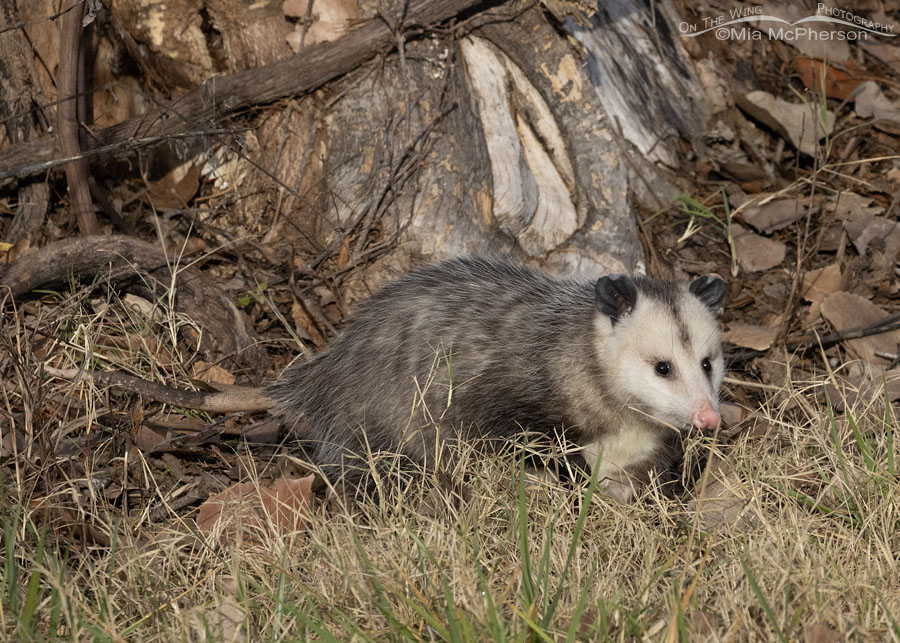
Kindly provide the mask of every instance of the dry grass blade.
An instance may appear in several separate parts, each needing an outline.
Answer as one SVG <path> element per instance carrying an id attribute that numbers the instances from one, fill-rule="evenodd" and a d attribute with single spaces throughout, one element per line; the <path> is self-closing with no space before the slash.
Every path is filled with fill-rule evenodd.
<path id="1" fill-rule="evenodd" d="M 195 534 L 195 506 L 239 478 L 263 487 L 292 457 L 261 456 L 225 439 L 193 449 L 185 442 L 163 454 L 133 448 L 133 429 L 146 423 L 139 411 L 127 416 L 107 411 L 108 400 L 120 409 L 128 399 L 40 375 L 48 356 L 47 337 L 63 338 L 51 356 L 57 368 L 74 368 L 87 359 L 113 368 L 127 366 L 150 377 L 189 381 L 168 328 L 171 316 L 132 317 L 118 301 L 90 302 L 60 294 L 51 308 L 36 304 L 5 317 L 0 328 L 0 395 L 3 417 L 3 559 L 0 563 L 0 629 L 12 639 L 187 640 L 314 638 L 322 640 L 617 640 L 660 639 L 752 640 L 800 637 L 809 623 L 865 639 L 899 640 L 900 586 L 896 581 L 896 552 L 900 550 L 899 440 L 895 440 L 896 413 L 886 395 L 849 395 L 844 382 L 845 412 L 835 413 L 823 391 L 825 382 L 837 383 L 837 374 L 786 375 L 752 390 L 763 403 L 741 423 L 748 428 L 713 446 L 708 439 L 685 442 L 691 460 L 711 445 L 728 470 L 708 469 L 706 491 L 674 501 L 650 486 L 637 503 L 621 504 L 601 493 L 522 474 L 516 458 L 467 450 L 453 454 L 451 478 L 465 482 L 467 499 L 461 502 L 435 481 L 385 489 L 378 500 L 352 506 L 317 502 L 305 530 L 288 544 L 276 529 L 261 534 L 253 543 L 212 542 Z M 736 504 L 724 521 L 706 520 L 717 501 Z M 745 390 L 746 380 L 730 380 Z"/>
<path id="2" fill-rule="evenodd" d="M 324 640 L 367 640 L 386 637 L 399 640 L 588 640 L 654 638 L 667 631 L 670 640 L 685 639 L 701 624 L 710 640 L 794 639 L 808 622 L 821 622 L 840 632 L 897 640 L 900 589 L 895 578 L 895 553 L 900 545 L 900 515 L 892 411 L 868 397 L 867 406 L 850 406 L 844 415 L 829 414 L 820 381 L 793 381 L 779 393 L 796 399 L 778 400 L 774 391 L 757 418 L 775 427 L 774 439 L 759 440 L 748 430 L 729 448 L 729 459 L 754 502 L 755 520 L 711 533 L 693 529 L 681 502 L 664 499 L 650 488 L 639 503 L 625 505 L 545 480 L 522 478 L 515 460 L 462 452 L 454 461 L 467 475 L 471 498 L 461 505 L 445 502 L 446 511 L 428 517 L 415 509 L 427 491 L 399 491 L 354 510 L 319 508 L 310 517 L 307 540 L 287 558 L 278 538 L 263 536 L 250 553 L 237 545 L 213 550 L 194 539 L 178 519 L 167 526 L 135 523 L 100 500 L 80 506 L 81 522 L 105 533 L 110 545 L 85 544 L 91 555 L 75 556 L 59 525 L 28 509 L 7 485 L 6 556 L 2 571 L 7 593 L 2 607 L 5 633 L 23 638 L 46 637 L 51 626 L 64 637 L 179 639 L 203 626 L 221 635 L 318 637 Z M 56 494 L 82 494 L 82 479 L 58 480 Z M 197 618 L 202 606 L 220 606 L 223 616 Z"/>

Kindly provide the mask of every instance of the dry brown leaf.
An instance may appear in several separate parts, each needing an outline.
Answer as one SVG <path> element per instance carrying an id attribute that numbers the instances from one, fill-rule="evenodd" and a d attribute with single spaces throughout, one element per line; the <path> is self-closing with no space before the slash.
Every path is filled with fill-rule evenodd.
<path id="1" fill-rule="evenodd" d="M 894 68 L 900 68 L 900 47 L 895 46 L 880 42 L 874 40 L 862 40 L 858 41 L 857 45 L 883 62 Z"/>
<path id="2" fill-rule="evenodd" d="M 246 612 L 243 605 L 230 596 L 226 596 L 216 605 L 212 606 L 212 610 L 206 606 L 195 608 L 189 612 L 186 620 L 189 624 L 193 635 L 190 640 L 204 643 L 208 641 L 220 643 L 229 643 L 248 640 L 247 632 L 243 629 L 248 620 Z"/>
<path id="3" fill-rule="evenodd" d="M 779 431 L 778 427 L 763 417 L 757 417 L 755 423 L 744 433 L 748 440 L 772 440 L 778 437 Z"/>
<path id="4" fill-rule="evenodd" d="M 339 251 L 337 265 L 339 269 L 345 268 L 349 260 L 350 255 L 349 242 L 349 237 L 344 237 Z"/>
<path id="5" fill-rule="evenodd" d="M 808 20 L 811 13 L 805 3 L 786 1 L 757 6 L 765 7 L 764 14 L 774 13 L 780 20 L 770 20 L 767 15 L 762 15 L 755 21 L 757 29 L 764 33 L 772 34 L 774 38 L 795 49 L 802 54 L 814 59 L 823 59 L 842 62 L 851 59 L 851 52 L 849 39 L 839 37 L 838 32 L 842 25 L 815 24 L 815 28 L 803 29 L 796 28 L 802 26 L 804 18 Z M 789 21 L 795 28 L 788 27 L 783 21 Z"/>
<path id="6" fill-rule="evenodd" d="M 849 237 L 860 254 L 864 256 L 870 243 L 874 240 L 881 240 L 885 253 L 890 261 L 894 261 L 900 251 L 900 222 L 882 217 L 862 217 L 843 223 Z"/>
<path id="7" fill-rule="evenodd" d="M 715 636 L 721 625 L 719 617 L 712 612 L 700 609 L 690 613 L 689 619 L 693 634 L 703 639 L 707 639 Z"/>
<path id="8" fill-rule="evenodd" d="M 237 484 L 210 498 L 200 506 L 196 520 L 199 529 L 208 535 L 215 533 L 233 542 L 261 543 L 268 538 L 278 538 L 294 534 L 305 529 L 307 516 L 312 504 L 312 490 L 313 475 L 297 479 L 282 478 L 265 485 L 249 482 Z"/>
<path id="9" fill-rule="evenodd" d="M 754 119 L 774 130 L 805 154 L 812 156 L 816 153 L 820 139 L 832 133 L 834 125 L 834 114 L 828 109 L 825 114 L 824 121 L 816 106 L 788 102 L 763 91 L 753 91 L 736 97 L 736 101 L 739 107 Z"/>
<path id="10" fill-rule="evenodd" d="M 142 451 L 147 452 L 152 451 L 163 442 L 165 441 L 165 436 L 154 430 L 140 423 L 134 430 L 132 437 L 135 446 Z"/>
<path id="11" fill-rule="evenodd" d="M 167 431 L 173 431 L 183 434 L 191 434 L 207 430 L 209 428 L 209 424 L 201 419 L 173 414 L 167 411 L 161 410 L 143 421 L 151 428 L 155 430 L 163 429 Z"/>
<path id="12" fill-rule="evenodd" d="M 248 443 L 257 445 L 262 444 L 277 444 L 280 436 L 280 423 L 278 419 L 270 418 L 252 426 L 242 432 L 242 436 Z"/>
<path id="13" fill-rule="evenodd" d="M 785 257 L 786 249 L 784 244 L 776 240 L 766 238 L 750 231 L 738 224 L 732 224 L 729 229 L 734 241 L 736 254 L 741 268 L 749 272 L 756 272 L 772 268 L 780 264 Z"/>
<path id="14" fill-rule="evenodd" d="M 734 403 L 725 401 L 720 403 L 720 409 L 719 409 L 723 425 L 726 427 L 734 427 L 744 421 L 748 416 L 748 411 L 743 407 Z"/>
<path id="15" fill-rule="evenodd" d="M 290 17 L 301 18 L 305 17 L 308 7 L 308 0 L 284 0 L 282 7 L 282 11 L 286 17 Z"/>
<path id="16" fill-rule="evenodd" d="M 723 335 L 723 341 L 734 345 L 759 351 L 767 350 L 775 339 L 777 332 L 777 328 L 755 325 L 739 323 L 730 323 L 728 329 Z"/>
<path id="17" fill-rule="evenodd" d="M 287 40 L 292 49 L 296 53 L 300 52 L 301 44 L 306 47 L 323 42 L 333 41 L 345 34 L 353 22 L 359 15 L 358 4 L 357 0 L 316 0 L 309 11 L 309 2 L 305 0 L 284 0 L 282 7 L 283 13 L 287 16 L 300 19 L 294 32 L 287 36 Z M 311 24 L 303 25 L 308 12 L 312 20 Z"/>
<path id="18" fill-rule="evenodd" d="M 884 208 L 876 205 L 871 205 L 874 200 L 872 197 L 864 196 L 851 192 L 844 191 L 837 194 L 832 199 L 833 203 L 826 209 L 831 211 L 838 220 L 850 220 L 860 218 L 875 216 L 884 212 Z"/>
<path id="19" fill-rule="evenodd" d="M 0 437 L 0 459 L 1 459 L 24 453 L 27 445 L 26 438 L 21 432 L 7 429 L 2 432 L 2 437 Z"/>
<path id="20" fill-rule="evenodd" d="M 595 626 L 598 616 L 598 610 L 594 607 L 589 607 L 583 611 L 579 620 L 578 633 L 580 637 L 587 637 Z"/>
<path id="21" fill-rule="evenodd" d="M 796 59 L 794 63 L 803 84 L 809 89 L 815 92 L 821 92 L 824 78 L 824 89 L 827 97 L 842 100 L 849 98 L 853 92 L 869 75 L 864 67 L 849 59 L 838 66 L 827 64 L 823 61 L 801 56 Z"/>
<path id="22" fill-rule="evenodd" d="M 838 631 L 822 623 L 813 623 L 804 626 L 802 636 L 803 643 L 842 643 L 848 640 L 845 636 Z"/>
<path id="23" fill-rule="evenodd" d="M 887 317 L 888 313 L 868 300 L 858 295 L 842 291 L 839 291 L 826 296 L 821 305 L 821 311 L 824 318 L 838 331 L 856 327 L 865 327 L 873 325 Z M 875 351 L 896 352 L 900 338 L 900 330 L 888 332 L 861 338 L 848 340 L 843 343 L 855 356 L 866 362 L 882 365 L 888 361 L 875 357 Z"/>
<path id="24" fill-rule="evenodd" d="M 753 517 L 747 510 L 752 498 L 752 492 L 734 470 L 724 462 L 718 461 L 710 463 L 711 468 L 706 486 L 701 495 L 687 503 L 688 512 L 695 515 L 701 530 L 710 531 L 720 526 L 732 528 L 747 528 L 753 524 Z"/>
<path id="25" fill-rule="evenodd" d="M 292 304 L 291 311 L 291 315 L 298 333 L 305 338 L 313 342 L 317 348 L 322 348 L 326 343 L 325 339 L 314 322 L 300 303 L 295 299 Z"/>
<path id="26" fill-rule="evenodd" d="M 763 234 L 767 234 L 787 226 L 805 215 L 810 201 L 808 198 L 798 198 L 796 199 L 776 199 L 760 205 L 750 205 L 741 212 L 741 218 L 752 227 Z"/>
<path id="27" fill-rule="evenodd" d="M 892 133 L 900 133 L 900 108 L 884 95 L 878 84 L 873 81 L 864 82 L 860 90 L 855 97 L 855 110 L 858 116 L 865 118 L 874 118 L 876 127 Z"/>
<path id="28" fill-rule="evenodd" d="M 58 538 L 72 540 L 77 539 L 86 545 L 95 543 L 105 547 L 110 547 L 112 543 L 108 527 L 96 524 L 83 509 L 66 500 L 57 493 L 51 496 L 33 497 L 29 502 L 29 506 L 36 517 L 40 519 L 40 524 L 55 533 Z"/>
<path id="29" fill-rule="evenodd" d="M 139 296 L 132 293 L 126 293 L 121 302 L 130 310 L 144 318 L 161 324 L 166 318 L 165 314 L 160 306 L 156 305 L 145 298 Z M 150 335 L 147 336 L 148 345 L 150 345 Z M 152 345 L 157 345 L 155 338 Z"/>
<path id="30" fill-rule="evenodd" d="M 841 289 L 842 277 L 839 264 L 832 264 L 825 267 L 810 271 L 805 274 L 801 288 L 801 296 L 807 301 L 814 303 L 820 303 L 828 295 Z"/>
<path id="31" fill-rule="evenodd" d="M 24 238 L 19 241 L 7 248 L 7 249 L 2 256 L 2 263 L 7 264 L 15 261 L 22 256 L 36 251 L 36 249 L 31 248 L 31 242 L 26 238 Z"/>
<path id="32" fill-rule="evenodd" d="M 149 184 L 147 196 L 149 203 L 156 209 L 162 211 L 181 210 L 193 199 L 199 187 L 200 169 L 192 160 L 173 169 L 161 178 Z"/>
<path id="33" fill-rule="evenodd" d="M 235 384 L 236 378 L 232 373 L 217 365 L 198 360 L 192 367 L 192 373 L 195 378 L 205 382 L 223 384 L 229 386 Z"/>
<path id="34" fill-rule="evenodd" d="M 184 240 L 181 251 L 184 255 L 188 255 L 200 252 L 212 252 L 213 248 L 203 239 L 197 236 L 191 236 Z"/>
<path id="35" fill-rule="evenodd" d="M 843 375 L 843 373 L 835 374 L 834 380 L 826 382 L 825 392 L 833 408 L 840 413 L 848 406 L 852 407 L 861 399 L 867 402 L 874 400 L 884 400 L 886 396 L 892 403 L 900 398 L 900 369 L 896 368 L 880 373 L 873 373 L 870 377 L 860 374 Z"/>

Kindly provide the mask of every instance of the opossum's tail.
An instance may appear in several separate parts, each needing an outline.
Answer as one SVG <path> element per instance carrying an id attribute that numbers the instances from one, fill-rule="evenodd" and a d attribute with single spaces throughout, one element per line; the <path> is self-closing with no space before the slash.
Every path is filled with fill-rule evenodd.
<path id="1" fill-rule="evenodd" d="M 110 371 L 103 372 L 74 369 L 58 369 L 44 365 L 44 370 L 54 376 L 74 381 L 83 378 L 102 386 L 113 386 L 142 395 L 155 401 L 196 410 L 221 413 L 272 409 L 273 400 L 265 394 L 262 388 L 247 388 L 217 392 L 207 392 L 187 391 L 166 386 L 123 373 Z"/>

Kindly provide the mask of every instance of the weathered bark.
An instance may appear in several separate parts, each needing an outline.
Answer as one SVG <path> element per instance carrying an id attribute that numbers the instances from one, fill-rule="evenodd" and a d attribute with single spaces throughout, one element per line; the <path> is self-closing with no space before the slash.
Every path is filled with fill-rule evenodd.
<path id="1" fill-rule="evenodd" d="M 38 237 L 46 218 L 50 197 L 50 190 L 47 182 L 34 182 L 23 186 L 18 190 L 17 199 L 18 205 L 13 220 L 10 225 L 5 236 L 6 240 L 10 243 L 17 243 L 21 241 L 27 241 L 29 245 Z"/>
<path id="2" fill-rule="evenodd" d="M 476 0 L 411 1 L 403 25 L 432 24 L 469 8 L 463 27 L 408 40 L 386 20 L 374 18 L 334 42 L 317 45 L 276 63 L 208 80 L 178 101 L 151 114 L 99 131 L 91 145 L 138 146 L 182 136 L 193 142 L 178 149 L 183 156 L 214 145 L 200 131 L 229 131 L 221 122 L 225 114 L 321 86 L 380 52 L 398 52 L 289 105 L 285 114 L 261 113 L 258 129 L 228 137 L 240 151 L 230 175 L 253 181 L 220 201 L 223 220 L 206 223 L 262 236 L 274 255 L 286 259 L 299 249 L 317 255 L 305 265 L 320 266 L 325 258 L 343 256 L 334 275 L 344 275 L 379 258 L 373 280 L 421 259 L 436 260 L 463 253 L 500 252 L 565 273 L 640 270 L 643 258 L 634 221 L 635 195 L 642 195 L 654 208 L 671 194 L 664 165 L 677 162 L 684 138 L 691 142 L 704 123 L 703 97 L 679 42 L 673 39 L 672 16 L 634 0 L 614 11 L 602 7 L 594 18 L 549 18 L 544 4 L 510 0 L 487 10 Z M 26 147 L 0 151 L 0 178 L 25 171 L 10 165 L 11 154 L 21 157 Z M 608 48 L 616 64 L 603 57 Z M 280 140 L 291 148 L 282 155 Z M 567 38 L 560 24 L 578 39 Z"/>
<path id="3" fill-rule="evenodd" d="M 648 200 L 666 200 L 674 191 L 654 161 L 672 161 L 683 138 L 692 141 L 704 118 L 695 94 L 700 94 L 678 43 L 650 51 L 654 57 L 643 59 L 633 53 L 646 51 L 654 35 L 648 19 L 650 8 L 634 3 L 628 16 L 582 23 L 581 37 L 596 31 L 615 43 L 632 37 L 638 44 L 622 53 L 619 100 L 608 102 L 609 82 L 582 63 L 586 52 L 554 29 L 540 5 L 512 2 L 481 16 L 461 42 L 427 41 L 408 44 L 405 59 L 393 59 L 378 74 L 341 86 L 342 97 L 329 109 L 326 182 L 322 189 L 333 195 L 332 228 L 345 234 L 382 194 L 389 190 L 392 200 L 381 216 L 385 231 L 404 231 L 390 261 L 393 270 L 421 257 L 434 260 L 465 253 L 490 251 L 516 254 L 523 261 L 537 260 L 559 272 L 631 271 L 640 268 L 643 258 L 634 221 L 633 195 L 651 190 Z M 428 162 L 392 185 L 391 159 L 402 159 L 409 146 Z M 372 136 L 372 123 L 388 123 L 385 133 Z M 454 53 L 435 71 L 443 47 Z M 666 15 L 659 11 L 655 23 L 671 30 Z M 662 71 L 668 64 L 680 69 L 674 79 Z M 656 137 L 648 153 L 643 151 L 651 134 Z"/>
<path id="4" fill-rule="evenodd" d="M 302 94 L 350 71 L 378 54 L 390 51 L 398 41 L 398 37 L 384 20 L 373 19 L 336 41 L 318 45 L 296 55 L 267 65 L 224 76 L 213 77 L 181 98 L 140 118 L 127 121 L 94 133 L 87 154 L 110 153 L 123 148 L 131 149 L 156 143 L 173 136 L 203 136 L 216 129 L 223 116 L 251 106 L 263 105 L 288 96 Z M 6 180 L 46 170 L 71 159 L 59 157 L 55 141 L 43 140 L 32 143 L 10 146 L 0 152 L 0 185 Z M 401 30 L 436 25 L 480 4 L 486 0 L 410 0 L 405 24 L 400 26 Z"/>
<path id="5" fill-rule="evenodd" d="M 0 115 L 7 138 L 12 145 L 34 139 L 41 131 L 41 92 L 33 64 L 33 57 L 29 55 L 30 48 L 22 30 L 13 27 L 20 22 L 12 3 L 0 3 Z M 45 182 L 23 185 L 17 195 L 18 207 L 5 237 L 5 241 L 13 243 L 35 239 L 44 222 L 49 202 L 49 188 Z"/>
<path id="6" fill-rule="evenodd" d="M 8 139 L 13 145 L 29 139 L 37 126 L 39 121 L 40 86 L 36 78 L 32 57 L 28 55 L 29 51 L 28 42 L 22 30 L 15 27 L 20 22 L 12 3 L 0 3 L 0 118 Z"/>
<path id="7" fill-rule="evenodd" d="M 703 130 L 709 115 L 705 97 L 692 69 L 691 64 L 678 38 L 673 7 L 667 1 L 654 7 L 646 0 L 621 0 L 612 3 L 599 2 L 597 11 L 585 20 L 566 19 L 564 26 L 584 48 L 590 81 L 605 112 L 610 118 L 618 121 L 621 133 L 643 156 L 671 167 L 677 166 L 679 156 L 678 143 L 683 140 L 694 142 Z"/>

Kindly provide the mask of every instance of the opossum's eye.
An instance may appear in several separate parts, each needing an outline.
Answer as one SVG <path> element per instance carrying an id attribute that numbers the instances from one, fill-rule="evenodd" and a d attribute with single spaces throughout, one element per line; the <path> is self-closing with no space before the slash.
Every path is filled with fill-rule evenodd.
<path id="1" fill-rule="evenodd" d="M 669 362 L 665 361 L 660 361 L 655 364 L 655 371 L 659 376 L 666 377 L 670 374 L 671 366 Z"/>
<path id="2" fill-rule="evenodd" d="M 704 358 L 701 363 L 701 366 L 706 373 L 708 374 L 712 372 L 712 366 L 711 362 L 709 358 Z"/>

